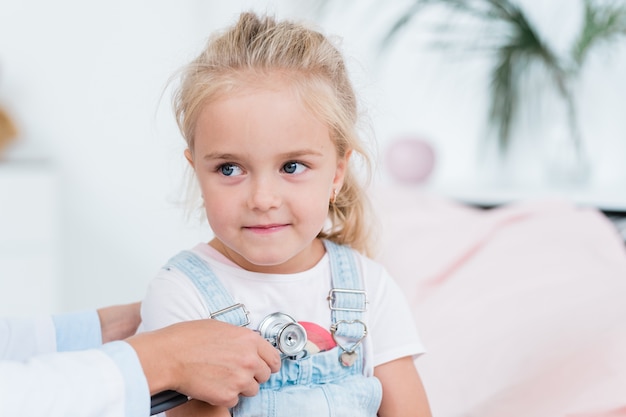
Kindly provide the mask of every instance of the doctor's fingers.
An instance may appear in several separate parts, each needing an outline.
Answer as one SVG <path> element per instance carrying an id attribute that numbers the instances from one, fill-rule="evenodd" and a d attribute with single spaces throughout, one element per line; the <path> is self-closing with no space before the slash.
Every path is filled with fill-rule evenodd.
<path id="1" fill-rule="evenodd" d="M 277 349 L 273 346 L 266 340 L 259 336 L 257 343 L 258 348 L 257 349 L 258 355 L 264 363 L 262 365 L 266 365 L 269 369 L 272 374 L 279 371 L 281 364 L 281 358 L 279 353 Z M 255 375 L 256 379 L 260 382 L 264 382 L 268 380 L 271 374 L 267 374 L 265 378 L 263 375 Z M 261 366 L 262 369 L 265 370 L 265 367 Z"/>
<path id="2" fill-rule="evenodd" d="M 242 396 L 253 396 L 257 394 L 259 390 L 259 385 L 269 380 L 271 373 L 276 372 L 280 369 L 280 356 L 277 350 L 266 340 L 259 337 L 256 344 L 257 348 L 252 356 L 250 356 L 246 359 L 241 361 L 239 365 L 244 368 L 241 375 L 248 375 L 248 380 L 244 381 L 245 385 L 239 389 Z"/>

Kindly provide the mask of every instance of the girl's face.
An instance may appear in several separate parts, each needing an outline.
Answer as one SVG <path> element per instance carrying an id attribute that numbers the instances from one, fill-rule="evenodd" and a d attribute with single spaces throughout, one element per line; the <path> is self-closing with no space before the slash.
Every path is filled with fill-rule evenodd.
<path id="1" fill-rule="evenodd" d="M 309 112 L 290 89 L 281 86 L 278 81 L 271 89 L 247 88 L 234 95 L 225 96 L 205 106 L 197 120 L 194 152 L 186 151 L 186 155 L 195 170 L 203 195 L 207 217 L 215 236 L 211 244 L 229 258 L 247 270 L 271 273 L 292 273 L 312 268 L 324 254 L 323 244 L 315 238 L 323 227 L 327 218 L 329 201 L 334 189 L 341 188 L 350 153 L 339 159 L 327 127 Z"/>

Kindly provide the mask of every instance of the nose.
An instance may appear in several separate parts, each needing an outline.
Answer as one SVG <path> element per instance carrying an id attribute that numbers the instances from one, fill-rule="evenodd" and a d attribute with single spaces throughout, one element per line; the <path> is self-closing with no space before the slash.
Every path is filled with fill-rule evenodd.
<path id="1" fill-rule="evenodd" d="M 280 206 L 281 201 L 279 184 L 271 178 L 264 177 L 255 179 L 251 183 L 250 195 L 248 199 L 248 206 L 251 210 L 266 211 Z"/>

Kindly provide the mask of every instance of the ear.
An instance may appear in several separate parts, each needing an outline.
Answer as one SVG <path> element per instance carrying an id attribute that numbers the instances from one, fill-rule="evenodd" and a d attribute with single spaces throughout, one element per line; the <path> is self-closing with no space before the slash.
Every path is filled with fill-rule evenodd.
<path id="1" fill-rule="evenodd" d="M 333 189 L 339 190 L 343 185 L 346 173 L 349 165 L 349 161 L 353 150 L 349 149 L 343 157 L 338 158 L 336 171 L 333 180 Z"/>
<path id="2" fill-rule="evenodd" d="M 187 147 L 184 152 L 185 157 L 193 169 L 194 167 L 195 169 L 193 158 L 193 156 L 190 150 Z"/>

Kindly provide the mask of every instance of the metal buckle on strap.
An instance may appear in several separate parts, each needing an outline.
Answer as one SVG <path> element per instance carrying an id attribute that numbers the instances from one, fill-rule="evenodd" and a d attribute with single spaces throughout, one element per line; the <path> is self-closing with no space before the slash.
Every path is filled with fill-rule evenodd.
<path id="1" fill-rule="evenodd" d="M 334 288 L 331 289 L 327 298 L 329 302 L 329 308 L 334 311 L 364 312 L 367 311 L 367 306 L 368 302 L 366 292 L 362 290 L 342 289 L 338 289 Z M 337 299 L 335 296 L 335 293 L 348 294 L 353 294 L 357 295 L 362 296 L 362 307 L 351 307 L 353 308 L 339 307 L 335 306 L 334 304 Z"/>
<path id="2" fill-rule="evenodd" d="M 244 304 L 240 303 L 238 303 L 233 305 L 217 311 L 210 314 L 210 319 L 215 319 L 216 317 L 229 312 L 237 309 L 240 308 L 243 310 L 243 314 L 245 315 L 245 323 L 238 325 L 241 327 L 246 327 L 249 323 L 250 325 L 249 313 Z"/>
<path id="3" fill-rule="evenodd" d="M 341 348 L 345 352 L 350 353 L 354 352 L 368 334 L 368 330 L 366 325 L 363 321 L 359 320 L 340 320 L 330 326 L 330 331 L 331 335 L 337 346 Z M 345 330 L 343 333 L 339 331 L 339 327 L 341 324 L 349 326 L 356 325 L 360 325 L 362 328 L 362 335 L 351 337 L 357 341 L 349 348 L 341 344 L 339 340 L 336 338 L 337 334 L 345 336 Z"/>

